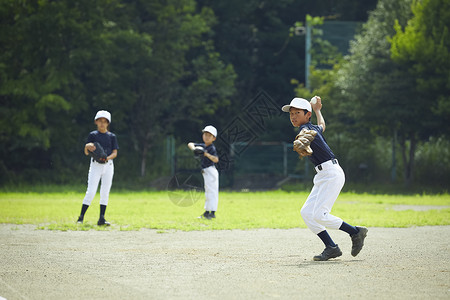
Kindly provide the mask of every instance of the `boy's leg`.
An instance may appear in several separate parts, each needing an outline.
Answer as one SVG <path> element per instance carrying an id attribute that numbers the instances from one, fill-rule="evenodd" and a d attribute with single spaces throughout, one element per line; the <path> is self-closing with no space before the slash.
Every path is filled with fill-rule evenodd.
<path id="1" fill-rule="evenodd" d="M 308 228 L 321 239 L 325 246 L 325 250 L 319 255 L 314 256 L 314 260 L 319 261 L 323 261 L 341 256 L 342 253 L 338 246 L 331 238 L 326 230 L 326 226 L 333 229 L 338 229 L 342 223 L 341 219 L 329 213 L 343 186 L 345 179 L 345 175 L 338 170 L 332 170 L 330 171 L 318 173 L 314 178 L 314 186 L 308 198 L 302 208 L 301 214 Z"/>
<path id="2" fill-rule="evenodd" d="M 325 227 L 317 222 L 314 218 L 316 204 L 319 188 L 318 184 L 317 186 L 315 183 L 309 195 L 302 208 L 301 209 L 301 215 L 305 223 L 310 230 L 315 234 L 317 234 L 325 230 Z M 316 181 L 314 177 L 314 184 L 315 182 Z"/>
<path id="3" fill-rule="evenodd" d="M 209 178 L 209 173 L 205 170 L 207 169 L 202 169 L 201 171 L 204 181 L 205 197 L 205 201 L 204 208 L 205 210 L 203 214 L 198 217 L 198 218 L 203 219 L 211 219 L 210 217 L 210 213 L 207 209 L 209 206 L 209 202 L 211 197 L 209 197 L 209 183 L 210 179 Z"/>
<path id="4" fill-rule="evenodd" d="M 330 214 L 329 213 L 339 193 L 339 192 L 332 194 L 326 192 L 328 185 L 333 185 L 334 182 L 330 181 L 324 181 L 318 174 L 314 178 L 314 186 L 310 193 L 301 210 L 301 215 L 307 226 L 314 234 L 318 234 L 326 229 L 326 227 L 333 229 L 338 229 L 341 225 L 343 221 L 339 218 Z"/>
<path id="5" fill-rule="evenodd" d="M 108 204 L 109 196 L 114 174 L 114 165 L 112 161 L 108 161 L 103 167 L 103 170 L 101 178 L 100 197 L 100 204 L 103 205 L 107 206 Z"/>
<path id="6" fill-rule="evenodd" d="M 340 225 L 339 230 L 341 230 L 351 235 L 357 234 L 359 230 L 358 231 L 357 227 L 351 225 L 345 222 L 342 222 L 341 227 Z"/>
<path id="7" fill-rule="evenodd" d="M 106 221 L 104 217 L 107 205 L 100 205 L 100 215 L 99 219 L 97 223 L 97 225 L 101 226 L 106 225 L 104 226 L 108 226 L 112 225 L 110 223 Z"/>
<path id="8" fill-rule="evenodd" d="M 219 181 L 218 170 L 214 167 L 211 167 L 204 169 L 202 173 L 204 178 L 205 192 L 205 210 L 210 212 L 213 211 L 217 211 L 218 205 L 218 197 Z"/>
<path id="9" fill-rule="evenodd" d="M 83 204 L 85 204 L 89 206 L 97 191 L 100 180 L 102 174 L 102 170 L 101 166 L 97 163 L 93 162 L 91 162 L 88 177 L 88 183 L 87 190 L 85 196 L 83 200 Z"/>
<path id="10" fill-rule="evenodd" d="M 315 185 L 314 185 L 312 190 L 301 210 L 301 215 L 309 229 L 314 233 L 321 239 L 325 246 L 325 250 L 319 255 L 314 256 L 312 260 L 319 261 L 323 261 L 340 256 L 342 253 L 338 246 L 337 246 L 329 235 L 324 226 L 317 222 L 314 218 L 316 207 L 318 200 L 317 198 L 319 194 L 320 189 L 315 176 L 314 181 Z"/>
<path id="11" fill-rule="evenodd" d="M 208 200 L 209 202 L 208 191 L 208 186 L 207 184 L 208 180 L 208 176 L 209 176 L 205 170 L 206 169 L 202 169 L 201 172 L 204 180 L 205 198 L 205 202 L 204 206 L 205 212 L 198 218 L 203 218 L 210 219 L 209 216 L 209 212 L 207 209 L 208 206 L 209 208 Z"/>
<path id="12" fill-rule="evenodd" d="M 350 225 L 345 222 L 343 222 L 339 229 L 343 231 L 348 233 L 350 235 L 352 242 L 352 248 L 351 252 L 352 256 L 357 256 L 361 250 L 364 245 L 364 239 L 366 238 L 368 230 L 366 227 L 358 226 L 354 226 Z"/>
<path id="13" fill-rule="evenodd" d="M 105 225 L 109 226 L 111 224 L 105 220 L 105 215 L 107 204 L 108 206 L 109 195 L 112 184 L 114 172 L 114 165 L 112 161 L 106 163 L 103 167 L 103 172 L 101 181 L 100 194 L 100 214 L 98 222 L 98 225 Z"/>
<path id="14" fill-rule="evenodd" d="M 82 207 L 80 215 L 77 221 L 77 223 L 78 223 L 82 224 L 84 219 L 84 216 L 86 212 L 89 207 L 88 205 L 84 204 L 82 204 Z"/>
<path id="15" fill-rule="evenodd" d="M 339 229 L 346 232 L 350 235 L 352 242 L 352 248 L 351 252 L 352 256 L 357 256 L 361 250 L 364 245 L 364 241 L 367 235 L 368 230 L 366 227 L 358 226 L 352 226 L 344 222 L 343 222 L 340 228 Z"/>
<path id="16" fill-rule="evenodd" d="M 97 191 L 99 182 L 101 177 L 101 168 L 95 163 L 91 161 L 91 162 L 88 175 L 88 184 L 85 196 L 84 198 L 80 215 L 77 221 L 77 223 L 83 223 L 84 216 L 91 203 L 91 202 L 95 195 Z"/>
<path id="17" fill-rule="evenodd" d="M 316 175 L 314 184 L 317 188 L 316 198 L 314 202 L 314 208 L 313 217 L 314 221 L 323 226 L 323 229 L 327 228 L 334 229 L 339 229 L 343 222 L 341 218 L 335 216 L 330 213 L 335 202 L 340 193 L 345 181 L 345 175 L 339 165 L 334 165 L 334 167 L 320 172 Z"/>

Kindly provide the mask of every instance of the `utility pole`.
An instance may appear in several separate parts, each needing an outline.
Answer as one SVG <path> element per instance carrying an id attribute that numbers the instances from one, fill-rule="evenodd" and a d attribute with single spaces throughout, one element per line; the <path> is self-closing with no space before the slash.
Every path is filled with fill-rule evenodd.
<path id="1" fill-rule="evenodd" d="M 311 60 L 311 22 L 307 20 L 306 23 L 306 28 L 305 47 L 305 87 L 309 90 L 310 90 L 310 86 L 309 75 Z"/>

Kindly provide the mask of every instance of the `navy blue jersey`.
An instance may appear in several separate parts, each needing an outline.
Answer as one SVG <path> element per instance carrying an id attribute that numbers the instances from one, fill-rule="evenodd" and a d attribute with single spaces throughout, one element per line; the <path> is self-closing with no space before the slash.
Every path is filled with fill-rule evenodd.
<path id="1" fill-rule="evenodd" d="M 110 154 L 111 156 L 112 151 L 119 148 L 117 140 L 116 135 L 108 131 L 108 132 L 104 133 L 100 133 L 100 132 L 96 130 L 91 132 L 90 133 L 87 139 L 87 143 L 91 143 L 98 142 L 103 148 L 109 157 Z"/>
<path id="2" fill-rule="evenodd" d="M 323 135 L 323 130 L 321 126 L 311 124 L 310 122 L 299 127 L 300 131 L 304 128 L 309 130 L 313 130 L 317 132 L 317 134 L 313 141 L 312 141 L 310 146 L 314 153 L 308 157 L 315 166 L 319 165 L 326 161 L 336 158 L 332 151 L 328 145 Z"/>
<path id="3" fill-rule="evenodd" d="M 217 153 L 215 146 L 212 144 L 208 146 L 205 145 L 205 143 L 196 143 L 193 145 L 198 146 L 200 146 L 204 148 L 206 152 L 214 156 L 218 156 Z M 208 158 L 204 156 L 201 159 L 201 167 L 202 169 L 207 168 L 213 165 L 215 163 Z"/>

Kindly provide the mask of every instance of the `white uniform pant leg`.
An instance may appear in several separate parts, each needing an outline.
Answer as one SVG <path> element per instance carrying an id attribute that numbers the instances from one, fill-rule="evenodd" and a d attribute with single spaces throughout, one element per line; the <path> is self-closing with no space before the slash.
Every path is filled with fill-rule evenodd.
<path id="1" fill-rule="evenodd" d="M 94 197 L 95 197 L 101 177 L 103 169 L 101 165 L 91 160 L 90 166 L 88 174 L 88 183 L 87 190 L 85 196 L 82 203 L 89 206 Z"/>
<path id="2" fill-rule="evenodd" d="M 337 164 L 332 167 L 318 172 L 314 178 L 314 185 L 312 190 L 301 210 L 301 215 L 309 229 L 315 234 L 317 234 L 323 231 L 327 228 L 334 229 L 338 229 L 342 224 L 342 219 L 330 214 L 332 208 L 345 182 L 345 176 L 341 167 Z"/>
<path id="3" fill-rule="evenodd" d="M 100 204 L 103 205 L 107 206 L 108 204 L 110 189 L 111 189 L 114 172 L 114 165 L 112 160 L 103 165 L 103 171 L 101 179 L 100 196 Z"/>
<path id="4" fill-rule="evenodd" d="M 86 194 L 83 200 L 83 204 L 90 205 L 97 191 L 100 180 L 102 181 L 101 185 L 100 194 L 100 204 L 104 205 L 108 205 L 109 193 L 110 189 L 112 185 L 112 180 L 114 172 L 114 166 L 112 161 L 110 161 L 105 164 L 101 164 L 91 160 L 88 176 L 88 185 L 87 189 Z"/>
<path id="5" fill-rule="evenodd" d="M 219 175 L 217 170 L 215 166 L 211 166 L 202 170 L 202 174 L 204 179 L 205 197 L 205 211 L 217 211 L 218 205 L 219 182 Z"/>

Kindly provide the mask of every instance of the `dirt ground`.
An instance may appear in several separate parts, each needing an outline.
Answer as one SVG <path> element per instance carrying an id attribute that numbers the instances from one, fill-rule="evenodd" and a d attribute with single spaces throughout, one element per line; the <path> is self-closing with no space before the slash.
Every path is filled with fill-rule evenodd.
<path id="1" fill-rule="evenodd" d="M 312 256 L 323 251 L 321 241 L 307 229 L 276 230 L 272 229 L 217 231 L 196 231 L 192 232 L 144 230 L 128 232 L 114 230 L 65 232 L 44 230 L 36 230 L 36 226 L 0 224 L 0 299 L 221 299 L 359 299 L 450 299 L 450 226 L 399 228 L 370 228 L 365 246 L 357 258 L 350 255 L 351 242 L 349 236 L 340 231 L 329 231 L 344 253 L 340 258 L 324 262 L 313 262 Z"/>

